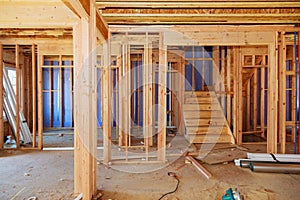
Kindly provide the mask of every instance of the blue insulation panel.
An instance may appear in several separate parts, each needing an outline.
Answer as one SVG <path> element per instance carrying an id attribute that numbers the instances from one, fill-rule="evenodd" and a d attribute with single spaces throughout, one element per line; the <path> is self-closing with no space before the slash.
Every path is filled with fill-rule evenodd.
<path id="1" fill-rule="evenodd" d="M 50 103 L 49 99 L 50 97 L 49 92 L 43 92 L 43 100 L 44 98 L 43 103 L 43 126 L 46 127 L 50 127 L 50 112 L 49 107 L 50 109 Z"/>
<path id="2" fill-rule="evenodd" d="M 63 127 L 72 127 L 72 99 L 71 86 L 70 77 L 71 79 L 70 73 L 71 75 L 71 69 L 67 68 L 62 70 L 62 86 L 63 92 L 62 90 L 63 96 L 63 104 L 62 108 L 63 120 Z"/>
<path id="3" fill-rule="evenodd" d="M 191 91 L 192 89 L 192 73 L 193 67 L 191 63 L 187 64 L 185 66 L 185 90 L 187 91 Z"/>
<path id="4" fill-rule="evenodd" d="M 195 69 L 195 90 L 199 90 L 198 91 L 202 90 L 202 70 L 203 66 L 202 65 L 202 61 L 198 60 L 195 61 L 195 67 L 194 65 Z"/>

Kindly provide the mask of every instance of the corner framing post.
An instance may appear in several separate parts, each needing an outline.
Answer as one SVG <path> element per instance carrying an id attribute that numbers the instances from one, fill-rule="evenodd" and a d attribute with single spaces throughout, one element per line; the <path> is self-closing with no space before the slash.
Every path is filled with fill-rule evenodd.
<path id="1" fill-rule="evenodd" d="M 43 148 L 43 90 L 43 76 L 42 72 L 43 60 L 43 54 L 42 56 L 39 52 L 38 55 L 38 148 L 41 149 Z"/>

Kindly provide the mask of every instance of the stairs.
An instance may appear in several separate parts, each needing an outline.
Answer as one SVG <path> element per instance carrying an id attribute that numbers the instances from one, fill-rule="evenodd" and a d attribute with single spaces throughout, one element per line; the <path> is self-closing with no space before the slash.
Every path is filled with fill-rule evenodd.
<path id="1" fill-rule="evenodd" d="M 186 137 L 190 143 L 234 143 L 234 139 L 232 133 L 224 116 L 223 111 L 216 96 L 215 92 L 201 91 L 192 91 L 190 92 L 185 92 L 185 100 L 183 108 L 184 119 L 185 123 L 186 131 Z"/>

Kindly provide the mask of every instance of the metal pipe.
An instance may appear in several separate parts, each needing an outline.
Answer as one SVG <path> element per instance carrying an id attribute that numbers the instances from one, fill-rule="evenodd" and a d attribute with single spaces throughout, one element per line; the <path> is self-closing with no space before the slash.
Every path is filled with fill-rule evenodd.
<path id="1" fill-rule="evenodd" d="M 299 165 L 300 168 L 300 162 L 292 162 L 294 161 L 290 162 L 289 161 L 287 162 L 288 161 L 281 162 L 271 161 L 267 160 L 269 161 L 255 160 L 251 160 L 241 159 L 239 162 L 239 166 L 243 168 L 247 168 L 250 167 L 251 163 L 260 163 L 265 164 L 263 163 L 270 164 L 294 164 Z"/>
<path id="2" fill-rule="evenodd" d="M 294 164 L 281 164 L 275 163 L 277 164 L 269 163 L 256 163 L 252 162 L 254 163 L 250 163 L 250 167 L 251 171 L 256 172 L 260 172 L 277 173 L 283 173 L 296 174 L 300 174 L 300 165 Z"/>
<path id="3" fill-rule="evenodd" d="M 280 160 L 281 159 L 300 159 L 300 155 L 290 154 L 274 154 L 270 155 L 272 154 L 262 153 L 247 153 L 247 158 L 250 159 L 273 159 L 274 161 L 273 155 L 276 159 Z"/>

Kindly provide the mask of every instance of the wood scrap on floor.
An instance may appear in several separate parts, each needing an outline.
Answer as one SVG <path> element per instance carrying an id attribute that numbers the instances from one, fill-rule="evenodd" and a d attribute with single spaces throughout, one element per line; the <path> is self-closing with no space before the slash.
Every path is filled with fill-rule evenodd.
<path id="1" fill-rule="evenodd" d="M 196 160 L 191 156 L 187 155 L 186 158 L 189 161 L 193 164 L 193 167 L 194 165 L 199 172 L 200 172 L 208 179 L 213 176 L 212 175 L 205 167 L 204 167 Z"/>
<path id="2" fill-rule="evenodd" d="M 247 153 L 245 148 L 237 147 L 237 145 L 220 145 L 213 148 L 213 149 L 208 152 L 200 150 L 197 156 L 195 156 L 195 158 L 204 162 L 208 164 L 213 164 L 224 163 L 234 161 L 234 159 L 241 158 L 245 158 L 247 157 Z"/>

